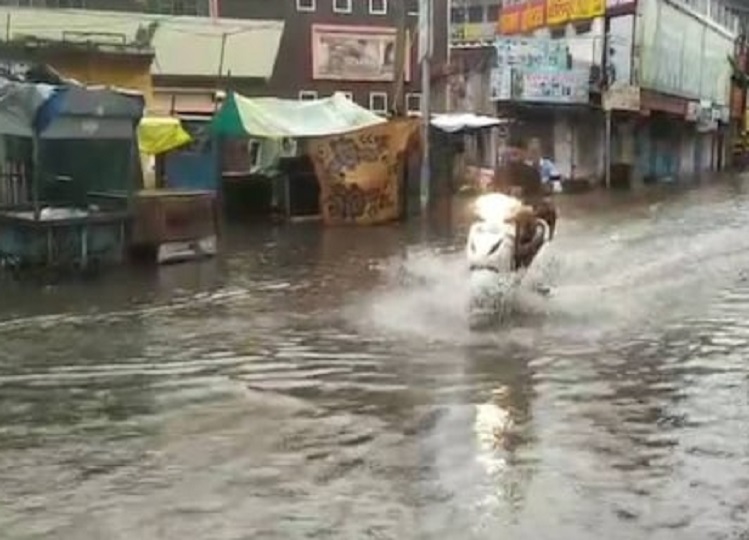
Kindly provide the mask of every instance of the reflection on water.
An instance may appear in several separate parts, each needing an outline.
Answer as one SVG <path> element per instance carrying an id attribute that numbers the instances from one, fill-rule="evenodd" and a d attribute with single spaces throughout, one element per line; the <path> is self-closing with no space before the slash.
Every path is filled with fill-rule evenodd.
<path id="1" fill-rule="evenodd" d="M 468 219 L 459 203 L 449 219 L 364 230 L 310 226 L 230 230 L 222 259 L 150 270 L 122 270 L 98 282 L 36 289 L 4 282 L 0 322 L 0 538 L 17 539 L 455 538 L 695 538 L 738 538 L 749 529 L 749 443 L 745 433 L 748 414 L 749 288 L 744 185 L 739 182 L 682 193 L 668 193 L 627 201 L 608 194 L 566 202 L 554 251 L 553 296 L 544 300 L 521 296 L 513 325 L 492 333 L 470 334 L 465 321 L 466 283 L 462 241 Z"/>

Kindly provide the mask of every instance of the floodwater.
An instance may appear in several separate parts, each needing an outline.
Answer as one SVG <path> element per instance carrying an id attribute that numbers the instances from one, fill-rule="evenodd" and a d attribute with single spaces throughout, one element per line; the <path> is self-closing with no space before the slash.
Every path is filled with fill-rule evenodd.
<path id="1" fill-rule="evenodd" d="M 126 540 L 328 539 L 749 539 L 749 185 L 737 180 L 695 189 L 622 196 L 607 194 L 564 199 L 551 279 L 554 293 L 547 301 L 522 297 L 510 328 L 474 335 L 465 328 L 465 270 L 461 251 L 466 220 L 459 203 L 452 214 L 425 224 L 369 229 L 321 229 L 314 224 L 281 228 L 239 227 L 229 232 L 225 257 L 205 263 L 114 273 L 97 282 L 36 289 L 3 283 L 0 319 L 0 539 Z"/>

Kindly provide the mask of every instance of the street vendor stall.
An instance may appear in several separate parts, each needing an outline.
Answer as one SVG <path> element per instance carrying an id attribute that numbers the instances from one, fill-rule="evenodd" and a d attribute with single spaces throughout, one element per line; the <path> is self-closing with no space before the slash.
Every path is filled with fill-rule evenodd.
<path id="1" fill-rule="evenodd" d="M 328 98 L 310 101 L 289 100 L 274 98 L 247 98 L 231 92 L 213 119 L 210 128 L 215 137 L 223 141 L 229 139 L 258 141 L 255 148 L 259 161 L 270 167 L 269 159 L 283 162 L 274 168 L 281 173 L 273 183 L 272 196 L 272 206 L 282 210 L 287 219 L 309 214 L 323 215 L 328 199 L 337 193 L 332 193 L 342 181 L 339 174 L 334 178 L 327 174 L 322 175 L 314 160 L 321 155 L 309 151 L 313 143 L 331 137 L 345 145 L 351 143 L 347 137 L 358 130 L 388 125 L 387 121 L 374 113 L 358 105 L 339 92 Z M 300 149 L 294 157 L 288 157 L 276 149 L 280 144 L 292 141 L 292 147 Z M 341 148 L 357 159 L 358 149 L 355 143 L 353 147 Z M 373 144 L 379 139 L 373 134 L 368 140 Z"/>
<path id="2" fill-rule="evenodd" d="M 499 118 L 468 113 L 434 114 L 431 120 L 431 142 L 433 149 L 432 168 L 441 178 L 451 178 L 461 184 L 461 188 L 484 191 L 493 179 L 497 158 L 497 150 L 502 140 L 502 132 L 509 122 Z M 449 187 L 454 191 L 454 186 Z"/>
<path id="3" fill-rule="evenodd" d="M 85 87 L 73 84 L 56 85 L 36 84 L 4 80 L 0 81 L 0 133 L 4 147 L 14 140 L 29 140 L 27 161 L 30 165 L 31 176 L 20 197 L 0 209 L 0 260 L 2 266 L 23 269 L 34 267 L 65 269 L 86 269 L 108 263 L 120 262 L 124 258 L 129 207 L 138 173 L 135 127 L 143 112 L 143 96 L 107 89 Z"/>
<path id="4" fill-rule="evenodd" d="M 190 143 L 193 138 L 183 129 L 179 119 L 170 117 L 144 117 L 138 127 L 138 140 L 144 168 L 147 172 L 144 176 L 144 188 L 135 195 L 133 203 L 133 220 L 131 247 L 136 251 L 154 257 L 158 263 L 174 262 L 216 255 L 217 247 L 217 218 L 214 192 L 207 190 L 195 190 L 171 187 L 159 173 L 163 173 L 164 168 L 150 165 L 149 161 L 163 158 L 167 153 Z M 153 168 L 154 174 L 149 174 Z"/>

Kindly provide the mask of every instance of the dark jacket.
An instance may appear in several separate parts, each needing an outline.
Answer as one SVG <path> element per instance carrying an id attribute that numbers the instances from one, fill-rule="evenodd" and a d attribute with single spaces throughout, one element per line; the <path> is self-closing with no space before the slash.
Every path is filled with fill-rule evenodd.
<path id="1" fill-rule="evenodd" d="M 521 161 L 510 161 L 497 168 L 495 172 L 494 187 L 497 191 L 507 192 L 513 187 L 520 187 L 522 190 L 522 199 L 526 204 L 534 205 L 546 195 L 545 189 L 542 180 L 541 174 L 539 169 Z"/>

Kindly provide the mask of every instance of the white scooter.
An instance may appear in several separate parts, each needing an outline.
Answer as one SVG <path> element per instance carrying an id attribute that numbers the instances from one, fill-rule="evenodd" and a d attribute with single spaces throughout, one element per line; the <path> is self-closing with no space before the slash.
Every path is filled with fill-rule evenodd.
<path id="1" fill-rule="evenodd" d="M 475 212 L 478 218 L 470 228 L 467 240 L 466 252 L 470 274 L 469 324 L 471 328 L 485 327 L 496 322 L 502 322 L 509 312 L 513 296 L 528 272 L 528 267 L 516 268 L 516 240 L 517 226 L 514 218 L 524 206 L 519 199 L 500 193 L 492 193 L 480 196 L 475 203 Z M 538 219 L 536 223 L 536 235 L 534 240 L 540 247 L 533 258 L 534 263 L 550 240 L 550 227 L 545 221 Z"/>

